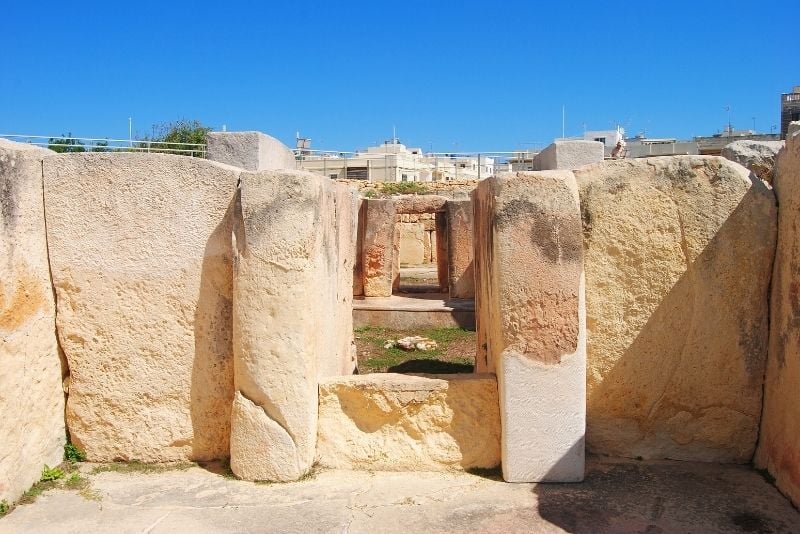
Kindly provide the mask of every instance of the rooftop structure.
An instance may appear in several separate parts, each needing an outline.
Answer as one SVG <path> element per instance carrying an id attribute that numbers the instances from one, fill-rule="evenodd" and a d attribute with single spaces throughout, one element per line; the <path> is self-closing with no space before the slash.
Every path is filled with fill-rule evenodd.
<path id="1" fill-rule="evenodd" d="M 781 95 L 781 130 L 780 139 L 785 139 L 787 134 L 789 123 L 795 121 L 800 121 L 800 86 L 794 86 L 792 93 L 785 93 Z"/>

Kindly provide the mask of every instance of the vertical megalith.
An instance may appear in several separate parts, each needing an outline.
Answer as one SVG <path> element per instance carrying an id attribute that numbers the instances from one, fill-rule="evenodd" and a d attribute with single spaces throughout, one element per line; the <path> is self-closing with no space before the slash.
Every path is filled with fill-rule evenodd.
<path id="1" fill-rule="evenodd" d="M 0 500 L 12 502 L 41 477 L 42 464 L 57 465 L 62 460 L 64 439 L 64 393 L 62 387 L 62 368 L 56 338 L 53 291 L 49 272 L 42 187 L 42 161 L 52 152 L 0 139 L 0 414 Z"/>
<path id="2" fill-rule="evenodd" d="M 436 253 L 437 275 L 439 286 L 443 292 L 447 292 L 449 285 L 449 261 L 448 246 L 449 238 L 447 228 L 447 217 L 444 211 L 434 212 L 434 222 L 436 238 Z"/>
<path id="3" fill-rule="evenodd" d="M 449 261 L 449 298 L 459 298 L 468 299 L 474 297 L 473 236 L 473 219 L 472 202 L 468 200 L 449 200 L 446 205 L 448 240 L 447 238 Z"/>
<path id="4" fill-rule="evenodd" d="M 393 200 L 383 199 L 365 199 L 365 223 L 362 252 L 363 286 L 365 296 L 372 297 L 384 297 L 391 296 L 392 292 L 395 233 L 395 206 Z"/>
<path id="5" fill-rule="evenodd" d="M 478 368 L 497 372 L 502 429 L 501 449 L 504 480 L 515 482 L 559 481 L 582 481 L 584 470 L 585 393 L 586 338 L 581 224 L 577 187 L 571 171 L 506 174 L 484 180 L 473 193 L 475 225 L 475 261 L 479 275 L 476 314 L 478 318 Z"/>
<path id="6" fill-rule="evenodd" d="M 231 429 L 231 468 L 237 476 L 250 480 L 288 481 L 297 479 L 310 469 L 315 455 L 317 425 L 318 377 L 337 373 L 341 362 L 349 357 L 349 347 L 336 335 L 350 323 L 352 310 L 348 300 L 340 301 L 342 283 L 352 270 L 352 265 L 341 253 L 353 248 L 355 203 L 351 191 L 322 177 L 295 171 L 243 174 L 240 183 L 234 229 L 233 321 L 235 397 L 233 403 Z M 337 235 L 337 221 L 345 227 L 342 235 Z M 346 218 L 342 212 L 353 210 Z"/>

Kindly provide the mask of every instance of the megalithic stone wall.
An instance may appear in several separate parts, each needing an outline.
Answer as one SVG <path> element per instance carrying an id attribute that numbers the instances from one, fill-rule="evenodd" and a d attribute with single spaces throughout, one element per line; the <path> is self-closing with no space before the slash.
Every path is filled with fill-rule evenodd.
<path id="1" fill-rule="evenodd" d="M 141 460 L 164 461 L 213 459 L 227 457 L 232 393 L 231 290 L 230 221 L 226 216 L 241 170 L 196 158 L 159 154 L 87 153 L 47 157 L 43 162 L 48 244 L 53 281 L 57 295 L 57 326 L 59 339 L 71 372 L 66 418 L 72 440 L 93 461 Z"/>
<path id="2" fill-rule="evenodd" d="M 772 190 L 743 167 L 720 157 L 696 156 L 667 156 L 639 160 L 611 161 L 575 170 L 581 194 L 587 287 L 588 353 L 588 412 L 587 447 L 594 452 L 615 456 L 746 463 L 752 458 L 758 433 L 768 329 L 768 294 L 776 234 L 776 205 Z"/>
<path id="3" fill-rule="evenodd" d="M 764 401 L 759 442 L 755 458 L 756 466 L 767 469 L 775 479 L 779 489 L 791 498 L 795 505 L 800 505 L 800 231 L 800 123 L 792 123 L 785 147 L 778 155 L 774 186 L 780 208 L 778 212 L 778 238 L 771 290 L 769 352 L 764 391 Z"/>
<path id="4" fill-rule="evenodd" d="M 365 199 L 365 224 L 362 251 L 363 295 L 370 297 L 387 297 L 392 295 L 395 230 L 395 205 L 392 200 L 378 199 Z"/>
<path id="5" fill-rule="evenodd" d="M 42 160 L 55 154 L 47 150 L 32 148 L 28 145 L 0 140 L 0 414 L 0 501 L 14 502 L 23 492 L 40 479 L 43 464 L 54 466 L 62 461 L 65 438 L 64 411 L 64 392 L 62 388 L 62 365 L 56 338 L 55 307 L 49 269 L 45 230 L 42 177 Z"/>
<path id="6" fill-rule="evenodd" d="M 586 350 L 583 261 L 579 203 L 576 183 L 572 172 L 553 172 L 504 174 L 484 180 L 473 193 L 475 228 L 475 262 L 477 266 L 476 314 L 478 333 L 479 371 L 486 367 L 497 374 L 502 429 L 501 446 L 503 478 L 511 482 L 580 481 L 584 475 L 585 396 Z"/>
<path id="7" fill-rule="evenodd" d="M 446 205 L 447 228 L 448 234 L 447 238 L 449 262 L 449 297 L 454 298 L 473 298 L 475 293 L 474 285 L 473 246 L 473 213 L 471 200 L 449 200 Z"/>
<path id="8" fill-rule="evenodd" d="M 295 480 L 309 470 L 314 460 L 317 434 L 318 377 L 336 374 L 322 359 L 346 360 L 351 354 L 337 354 L 345 348 L 337 341 L 337 332 L 352 327 L 352 307 L 338 303 L 340 278 L 344 279 L 340 265 L 354 245 L 355 232 L 349 225 L 341 235 L 337 235 L 337 210 L 353 210 L 356 206 L 349 190 L 339 191 L 342 186 L 323 177 L 308 173 L 276 171 L 242 175 L 236 212 L 233 311 L 235 386 L 231 428 L 231 469 L 242 479 L 282 481 Z"/>

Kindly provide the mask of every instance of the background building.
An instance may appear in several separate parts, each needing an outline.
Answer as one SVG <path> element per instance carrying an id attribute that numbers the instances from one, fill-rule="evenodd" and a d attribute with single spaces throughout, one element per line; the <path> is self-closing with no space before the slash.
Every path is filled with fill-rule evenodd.
<path id="1" fill-rule="evenodd" d="M 794 86 L 792 93 L 786 93 L 781 95 L 781 131 L 780 138 L 785 139 L 787 134 L 789 122 L 800 121 L 800 86 Z"/>

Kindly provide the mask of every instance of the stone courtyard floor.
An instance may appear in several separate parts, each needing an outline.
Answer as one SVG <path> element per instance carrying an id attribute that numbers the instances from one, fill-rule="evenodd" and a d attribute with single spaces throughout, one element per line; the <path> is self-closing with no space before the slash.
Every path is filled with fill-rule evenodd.
<path id="1" fill-rule="evenodd" d="M 508 484 L 492 478 L 468 474 L 385 473 L 322 471 L 307 481 L 285 484 L 256 484 L 235 480 L 199 467 L 152 473 L 102 472 L 88 475 L 95 500 L 87 499 L 75 491 L 52 490 L 41 495 L 35 503 L 19 506 L 0 520 L 0 532 L 92 533 L 257 532 L 400 532 L 406 534 L 416 532 L 626 532 L 659 533 L 670 532 L 800 532 L 800 515 L 774 487 L 748 467 L 662 461 L 654 462 L 590 458 L 586 481 L 581 484 Z M 81 470 L 88 473 L 91 467 L 83 465 Z"/>

